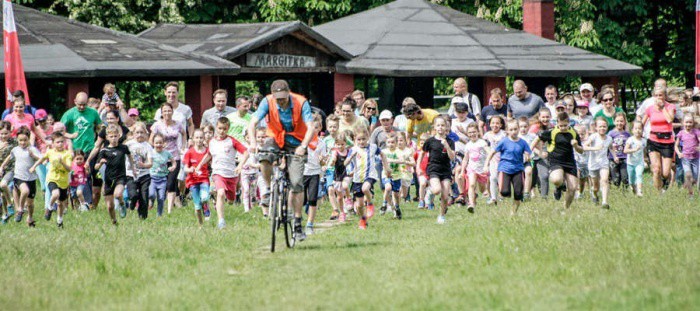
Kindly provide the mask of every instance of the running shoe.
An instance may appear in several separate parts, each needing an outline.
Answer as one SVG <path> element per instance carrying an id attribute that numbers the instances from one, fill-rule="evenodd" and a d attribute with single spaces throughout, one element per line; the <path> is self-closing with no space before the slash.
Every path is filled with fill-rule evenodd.
<path id="1" fill-rule="evenodd" d="M 374 205 L 370 203 L 370 204 L 367 205 L 367 218 L 370 219 L 374 216 L 375 210 L 375 209 Z"/>
<path id="2" fill-rule="evenodd" d="M 562 186 L 556 187 L 553 194 L 555 200 L 559 201 L 561 199 L 562 193 Z"/>
<path id="3" fill-rule="evenodd" d="M 529 193 L 525 193 L 524 195 L 523 193 L 523 202 L 531 201 L 530 200 L 530 195 Z"/>
<path id="4" fill-rule="evenodd" d="M 492 198 L 489 198 L 486 203 L 488 205 L 495 204 L 496 202 L 496 200 Z"/>
<path id="5" fill-rule="evenodd" d="M 468 212 L 473 214 L 474 212 L 474 207 L 475 206 L 472 205 L 468 206 L 467 210 Z"/>
<path id="6" fill-rule="evenodd" d="M 27 223 L 29 227 L 33 227 L 31 228 L 35 227 L 35 222 L 33 219 L 32 221 Z"/>
<path id="7" fill-rule="evenodd" d="M 203 205 L 202 210 L 203 208 L 203 213 L 204 217 L 209 218 L 211 213 L 208 202 L 204 202 Z"/>
<path id="8" fill-rule="evenodd" d="M 12 217 L 15 213 L 14 207 L 11 203 L 7 208 L 8 213 L 8 217 Z"/>
<path id="9" fill-rule="evenodd" d="M 387 209 L 387 205 L 382 205 L 380 209 L 380 215 L 382 216 L 386 214 Z"/>
<path id="10" fill-rule="evenodd" d="M 443 215 L 439 215 L 437 218 L 437 224 L 444 224 L 446 220 L 445 216 Z"/>
<path id="11" fill-rule="evenodd" d="M 226 227 L 226 223 L 224 219 L 223 219 L 219 220 L 219 221 L 217 225 L 217 228 L 220 230 L 224 229 Z"/>
<path id="12" fill-rule="evenodd" d="M 127 214 L 127 210 L 126 207 L 120 204 L 117 204 L 117 209 L 119 210 L 120 216 L 121 218 L 125 218 Z"/>
<path id="13" fill-rule="evenodd" d="M 61 221 L 62 222 L 58 222 L 57 225 L 58 228 L 61 229 L 63 228 L 63 222 Z"/>
<path id="14" fill-rule="evenodd" d="M 339 212 L 336 210 L 334 210 L 331 215 L 329 220 L 337 220 L 339 215 Z"/>
<path id="15" fill-rule="evenodd" d="M 602 203 L 602 208 L 605 209 L 610 209 L 610 205 L 606 203 L 604 203 L 603 205 Z"/>
<path id="16" fill-rule="evenodd" d="M 344 203 L 344 207 L 345 211 L 349 211 L 353 209 L 353 203 L 352 199 L 348 198 L 346 198 Z"/>
<path id="17" fill-rule="evenodd" d="M 402 218 L 402 212 L 400 208 L 398 207 L 397 207 L 394 212 L 395 214 L 395 218 L 399 220 L 403 219 Z"/>
<path id="18" fill-rule="evenodd" d="M 86 203 L 84 203 L 80 205 L 80 211 L 85 212 L 89 211 L 89 205 Z"/>
<path id="19" fill-rule="evenodd" d="M 296 225 L 295 232 L 293 233 L 293 237 L 295 241 L 299 241 L 300 242 L 305 240 L 306 239 L 306 235 L 302 230 L 302 229 L 301 225 L 297 226 Z"/>
<path id="20" fill-rule="evenodd" d="M 7 223 L 8 219 L 11 217 L 7 215 L 3 215 L 1 219 L 2 220 L 0 220 L 3 225 Z"/>
<path id="21" fill-rule="evenodd" d="M 23 218 L 24 211 L 20 211 L 16 214 L 15 218 L 15 222 L 21 222 L 22 220 L 22 216 Z"/>
<path id="22" fill-rule="evenodd" d="M 435 206 L 434 207 L 434 203 L 431 202 L 428 206 L 428 210 L 434 210 Z"/>
<path id="23" fill-rule="evenodd" d="M 46 221 L 50 221 L 50 220 L 52 216 L 53 210 L 49 209 L 46 209 L 45 212 L 44 217 Z"/>
<path id="24" fill-rule="evenodd" d="M 420 209 L 424 209 L 425 207 L 425 203 L 424 201 L 420 201 L 418 204 L 418 207 L 416 208 Z"/>
<path id="25" fill-rule="evenodd" d="M 306 228 L 306 235 L 312 235 L 314 234 L 314 230 L 313 226 L 311 226 L 307 225 Z"/>
<path id="26" fill-rule="evenodd" d="M 357 229 L 364 230 L 366 229 L 368 224 L 367 223 L 366 219 L 360 219 L 358 227 L 359 228 Z"/>
<path id="27" fill-rule="evenodd" d="M 339 214 L 338 220 L 340 223 L 344 223 L 345 222 L 347 218 L 347 214 L 343 212 Z"/>

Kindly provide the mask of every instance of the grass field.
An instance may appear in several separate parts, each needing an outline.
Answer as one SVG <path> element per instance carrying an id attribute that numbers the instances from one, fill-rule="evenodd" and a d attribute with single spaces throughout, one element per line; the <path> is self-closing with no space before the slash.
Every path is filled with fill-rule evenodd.
<path id="1" fill-rule="evenodd" d="M 436 211 L 417 210 L 414 203 L 404 207 L 404 221 L 376 215 L 367 231 L 358 231 L 355 219 L 343 225 L 324 228 L 291 251 L 278 246 L 279 253 L 269 254 L 268 222 L 256 213 L 244 214 L 240 205 L 228 210 L 228 229 L 218 231 L 213 220 L 199 230 L 190 208 L 176 210 L 171 216 L 141 221 L 131 213 L 116 227 L 110 226 L 106 209 L 86 213 L 70 212 L 65 218 L 65 230 L 56 229 L 55 219 L 49 223 L 39 217 L 36 229 L 12 222 L 0 228 L 1 310 L 84 310 L 107 309 L 136 310 L 249 309 L 531 309 L 657 309 L 674 310 L 695 309 L 700 302 L 700 214 L 697 201 L 689 201 L 682 191 L 675 188 L 660 196 L 647 189 L 645 198 L 636 198 L 616 190 L 611 191 L 611 210 L 603 210 L 586 201 L 576 201 L 571 210 L 563 211 L 561 202 L 534 200 L 522 205 L 519 215 L 510 217 L 508 200 L 496 207 L 479 205 L 475 214 L 468 214 L 464 208 L 451 208 L 445 225 L 435 225 Z M 330 210 L 324 204 L 321 218 L 326 220 Z"/>

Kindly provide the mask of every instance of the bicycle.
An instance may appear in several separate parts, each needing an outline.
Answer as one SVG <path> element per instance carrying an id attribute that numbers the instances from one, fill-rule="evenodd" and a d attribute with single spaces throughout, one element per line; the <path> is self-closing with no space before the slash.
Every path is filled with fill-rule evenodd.
<path id="1" fill-rule="evenodd" d="M 269 214 L 271 225 L 271 244 L 270 251 L 274 253 L 276 242 L 276 235 L 280 228 L 283 228 L 284 233 L 285 243 L 288 248 L 293 248 L 295 244 L 293 229 L 292 217 L 288 207 L 288 201 L 289 181 L 286 163 L 287 156 L 296 156 L 290 153 L 280 152 L 276 155 L 279 159 L 274 167 L 272 178 L 269 190 L 270 192 Z"/>

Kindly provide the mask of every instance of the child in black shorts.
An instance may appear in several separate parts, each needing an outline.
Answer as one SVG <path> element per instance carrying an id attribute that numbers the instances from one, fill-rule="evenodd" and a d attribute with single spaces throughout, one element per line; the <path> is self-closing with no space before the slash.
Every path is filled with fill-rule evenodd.
<path id="1" fill-rule="evenodd" d="M 123 201 L 124 186 L 126 185 L 126 170 L 125 165 L 127 157 L 130 162 L 130 168 L 134 168 L 134 162 L 128 147 L 119 142 L 119 128 L 115 125 L 109 125 L 106 130 L 106 135 L 109 145 L 98 152 L 97 163 L 93 169 L 99 170 L 102 165 L 106 165 L 103 189 L 103 193 L 108 210 L 113 224 L 117 224 L 115 209 L 115 195 L 117 200 L 116 207 L 120 212 L 120 218 L 126 217 L 126 207 Z"/>
<path id="2" fill-rule="evenodd" d="M 449 132 L 448 123 L 442 116 L 438 116 L 433 121 L 433 127 L 435 131 L 435 135 L 427 139 L 423 145 L 422 152 L 416 162 L 420 164 L 427 151 L 429 159 L 426 171 L 429 179 L 430 191 L 435 195 L 441 195 L 441 210 L 437 220 L 438 225 L 445 223 L 445 216 L 452 184 L 452 174 L 451 163 L 455 158 L 455 145 L 452 140 L 446 139 Z M 419 167 L 419 176 L 421 172 Z"/>

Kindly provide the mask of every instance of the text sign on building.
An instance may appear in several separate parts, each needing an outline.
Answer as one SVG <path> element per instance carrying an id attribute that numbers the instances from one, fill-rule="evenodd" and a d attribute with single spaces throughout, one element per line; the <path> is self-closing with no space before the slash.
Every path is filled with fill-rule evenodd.
<path id="1" fill-rule="evenodd" d="M 282 54 L 251 53 L 246 55 L 246 65 L 249 67 L 255 67 L 268 68 L 272 67 L 293 68 L 299 68 L 314 67 L 317 65 L 314 57 L 294 55 Z"/>

